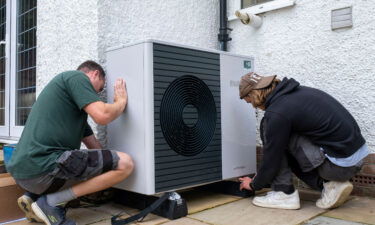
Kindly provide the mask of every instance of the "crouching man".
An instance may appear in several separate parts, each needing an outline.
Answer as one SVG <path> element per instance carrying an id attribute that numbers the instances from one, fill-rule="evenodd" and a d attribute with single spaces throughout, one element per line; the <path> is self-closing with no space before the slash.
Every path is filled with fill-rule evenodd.
<path id="1" fill-rule="evenodd" d="M 252 179 L 248 177 L 240 178 L 241 184 L 240 189 L 257 190 L 271 186 L 272 191 L 261 197 L 254 197 L 253 204 L 260 207 L 290 209 L 300 209 L 299 195 L 292 182 L 292 173 L 312 188 L 321 192 L 321 197 L 316 203 L 317 207 L 325 209 L 334 208 L 343 204 L 352 191 L 353 187 L 349 180 L 362 168 L 363 160 L 369 153 L 364 139 L 354 118 L 340 103 L 331 96 L 324 92 L 316 89 L 303 86 L 293 79 L 285 78 L 281 81 L 274 76 L 263 77 L 253 72 L 242 76 L 239 87 L 240 97 L 257 108 L 265 111 L 260 127 L 260 132 L 263 145 L 263 160 L 257 175 Z"/>
<path id="2" fill-rule="evenodd" d="M 106 125 L 122 114 L 127 104 L 127 93 L 123 79 L 117 79 L 114 89 L 115 96 L 113 104 L 108 104 L 101 101 L 98 94 L 103 90 L 105 83 L 105 73 L 100 65 L 92 61 L 86 61 L 79 66 L 77 70 L 64 72 L 54 77 L 43 90 L 33 106 L 16 149 L 7 168 L 18 184 L 27 191 L 17 202 L 30 221 L 44 222 L 49 225 L 75 225 L 75 222 L 65 217 L 64 203 L 79 197 L 108 188 L 120 182 L 129 176 L 133 169 L 133 162 L 130 156 L 124 153 L 111 150 L 103 150 L 101 145 L 95 137 L 86 120 L 89 114 L 97 124 Z M 80 149 L 81 141 L 91 150 Z"/>

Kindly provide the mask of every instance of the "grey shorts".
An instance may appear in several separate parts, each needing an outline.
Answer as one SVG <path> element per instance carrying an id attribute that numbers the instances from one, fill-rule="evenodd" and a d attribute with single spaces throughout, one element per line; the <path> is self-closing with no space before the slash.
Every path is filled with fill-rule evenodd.
<path id="1" fill-rule="evenodd" d="M 72 186 L 76 184 L 117 168 L 119 157 L 115 151 L 111 150 L 89 150 L 83 149 L 81 150 L 73 150 L 64 152 L 56 161 L 57 166 L 53 171 L 35 178 L 29 179 L 16 179 L 17 184 L 26 190 L 35 194 L 46 194 L 55 192 Z"/>

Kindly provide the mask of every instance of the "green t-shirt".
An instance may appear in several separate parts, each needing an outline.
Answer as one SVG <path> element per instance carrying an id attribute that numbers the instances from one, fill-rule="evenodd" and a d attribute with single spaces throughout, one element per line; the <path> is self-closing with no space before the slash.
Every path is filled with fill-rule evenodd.
<path id="1" fill-rule="evenodd" d="M 88 104 L 93 102 L 100 101 L 100 99 L 89 79 L 83 72 L 77 71 L 68 71 L 60 74 L 53 78 L 43 90 L 38 97 L 32 108 L 19 141 L 7 169 L 15 178 L 20 179 L 33 178 L 51 171 L 56 167 L 55 161 L 64 151 L 69 150 L 79 149 L 82 138 L 92 134 L 92 130 L 87 123 L 87 113 L 82 109 Z"/>

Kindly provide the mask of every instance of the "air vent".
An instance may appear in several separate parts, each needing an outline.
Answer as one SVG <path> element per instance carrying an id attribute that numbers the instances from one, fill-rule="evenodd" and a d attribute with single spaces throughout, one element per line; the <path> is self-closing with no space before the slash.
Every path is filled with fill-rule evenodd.
<path id="1" fill-rule="evenodd" d="M 370 186 L 375 187 L 375 176 L 367 175 L 357 175 L 351 179 L 354 185 L 363 186 Z"/>
<path id="2" fill-rule="evenodd" d="M 339 9 L 332 10 L 331 15 L 331 29 L 333 30 L 337 29 L 344 28 L 352 27 L 352 7 L 350 6 L 351 7 L 347 7 Z"/>
<path id="3" fill-rule="evenodd" d="M 216 105 L 212 93 L 206 84 L 198 78 L 190 75 L 186 75 L 178 78 L 171 83 L 166 90 L 162 99 L 160 109 L 160 122 L 162 130 L 167 142 L 172 149 L 179 154 L 186 156 L 190 156 L 197 155 L 206 148 L 211 141 L 215 131 L 216 123 Z"/>

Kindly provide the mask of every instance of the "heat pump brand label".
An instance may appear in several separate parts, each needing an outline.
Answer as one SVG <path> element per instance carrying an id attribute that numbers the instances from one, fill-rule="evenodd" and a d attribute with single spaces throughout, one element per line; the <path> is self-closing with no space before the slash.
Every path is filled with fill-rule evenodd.
<path id="1" fill-rule="evenodd" d="M 252 68 L 251 65 L 251 61 L 246 60 L 245 59 L 243 63 L 244 69 L 251 69 Z"/>

